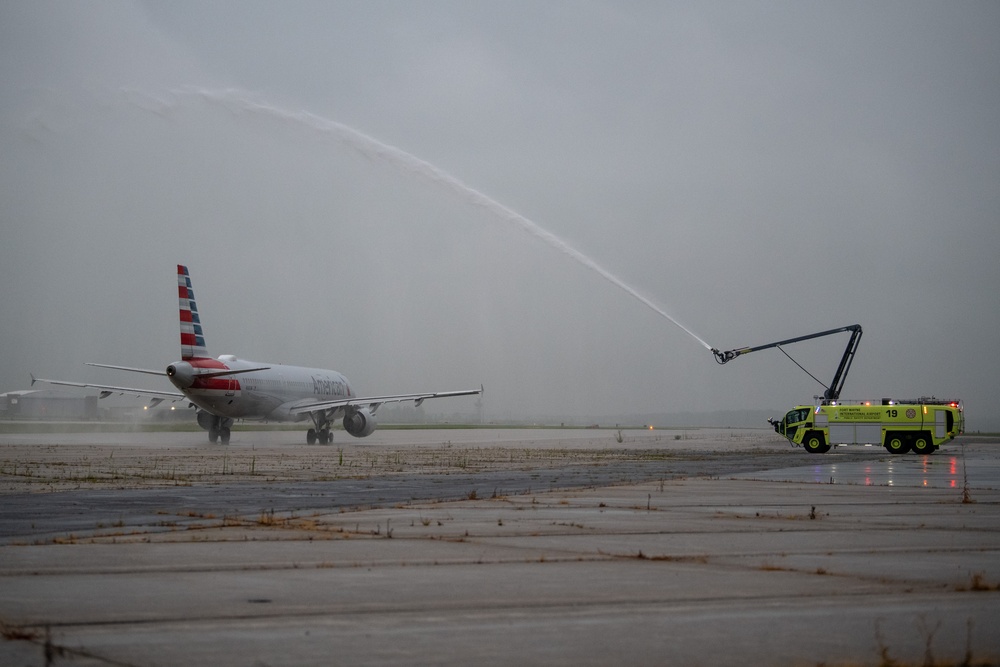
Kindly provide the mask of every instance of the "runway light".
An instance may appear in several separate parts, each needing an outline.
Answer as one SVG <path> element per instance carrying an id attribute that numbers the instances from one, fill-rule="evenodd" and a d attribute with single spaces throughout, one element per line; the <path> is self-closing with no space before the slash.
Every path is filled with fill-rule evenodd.
<path id="1" fill-rule="evenodd" d="M 654 431 L 654 426 L 649 424 L 648 429 L 652 431 L 653 429 Z"/>

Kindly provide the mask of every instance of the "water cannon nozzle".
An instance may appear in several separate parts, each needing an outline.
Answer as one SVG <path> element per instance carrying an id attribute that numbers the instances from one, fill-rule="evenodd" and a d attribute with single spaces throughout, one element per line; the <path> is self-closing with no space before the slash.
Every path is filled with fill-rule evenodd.
<path id="1" fill-rule="evenodd" d="M 719 365 L 724 364 L 733 359 L 737 356 L 735 351 L 728 351 L 722 352 L 715 348 L 711 348 L 711 350 L 715 356 L 716 360 Z"/>

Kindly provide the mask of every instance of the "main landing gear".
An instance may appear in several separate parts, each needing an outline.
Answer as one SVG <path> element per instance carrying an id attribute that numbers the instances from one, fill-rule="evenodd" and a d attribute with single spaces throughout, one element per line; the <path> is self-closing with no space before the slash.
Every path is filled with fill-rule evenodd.
<path id="1" fill-rule="evenodd" d="M 223 445 L 228 445 L 230 441 L 233 419 L 209 415 L 207 421 L 208 425 L 202 424 L 208 432 L 209 442 L 213 444 L 219 442 Z"/>
<path id="2" fill-rule="evenodd" d="M 329 422 L 323 414 L 313 414 L 312 417 L 316 428 L 311 428 L 307 431 L 306 440 L 309 445 L 318 443 L 324 445 L 329 444 L 333 442 L 333 436 L 331 432 Z"/>
<path id="3" fill-rule="evenodd" d="M 314 428 L 310 428 L 307 432 L 306 439 L 308 445 L 316 444 L 317 440 L 321 444 L 330 444 L 334 439 L 328 427 L 318 430 Z"/>

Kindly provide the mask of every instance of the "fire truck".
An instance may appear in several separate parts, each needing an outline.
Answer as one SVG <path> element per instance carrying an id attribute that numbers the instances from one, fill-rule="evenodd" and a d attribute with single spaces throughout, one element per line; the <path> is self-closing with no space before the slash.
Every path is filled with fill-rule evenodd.
<path id="1" fill-rule="evenodd" d="M 882 445 L 890 454 L 905 454 L 912 451 L 918 454 L 932 454 L 941 446 L 964 432 L 964 409 L 961 400 L 941 400 L 931 397 L 908 400 L 883 399 L 874 405 L 869 401 L 840 401 L 840 393 L 855 355 L 863 331 L 859 324 L 849 326 L 753 347 L 740 348 L 723 352 L 712 347 L 717 363 L 723 364 L 747 353 L 776 347 L 792 359 L 783 349 L 784 345 L 847 331 L 851 331 L 851 337 L 832 381 L 822 396 L 816 396 L 814 404 L 796 406 L 781 418 L 768 420 L 778 434 L 783 436 L 794 446 L 800 446 L 810 453 L 826 453 L 834 446 L 844 444 Z"/>

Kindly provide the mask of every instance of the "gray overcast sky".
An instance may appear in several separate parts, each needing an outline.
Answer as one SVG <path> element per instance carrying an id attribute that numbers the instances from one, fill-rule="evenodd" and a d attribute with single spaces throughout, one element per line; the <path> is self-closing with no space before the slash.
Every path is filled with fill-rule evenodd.
<path id="1" fill-rule="evenodd" d="M 365 393 L 460 389 L 486 384 L 488 416 L 596 415 L 749 408 L 783 411 L 823 389 L 774 349 L 719 366 L 694 337 L 504 215 L 504 206 L 554 234 L 648 298 L 709 344 L 728 350 L 860 322 L 865 332 L 844 396 L 913 398 L 931 394 L 965 399 L 971 428 L 998 428 L 1000 298 L 1000 4 L 993 2 L 198 2 L 0 4 L 0 391 L 25 388 L 29 375 L 142 385 L 142 378 L 82 366 L 87 360 L 159 369 L 179 356 L 173 266 L 189 264 L 211 353 L 340 369 Z M 829 381 L 848 338 L 842 335 L 787 348 L 822 380 Z M 486 205 L 429 166 L 496 201 Z"/>

